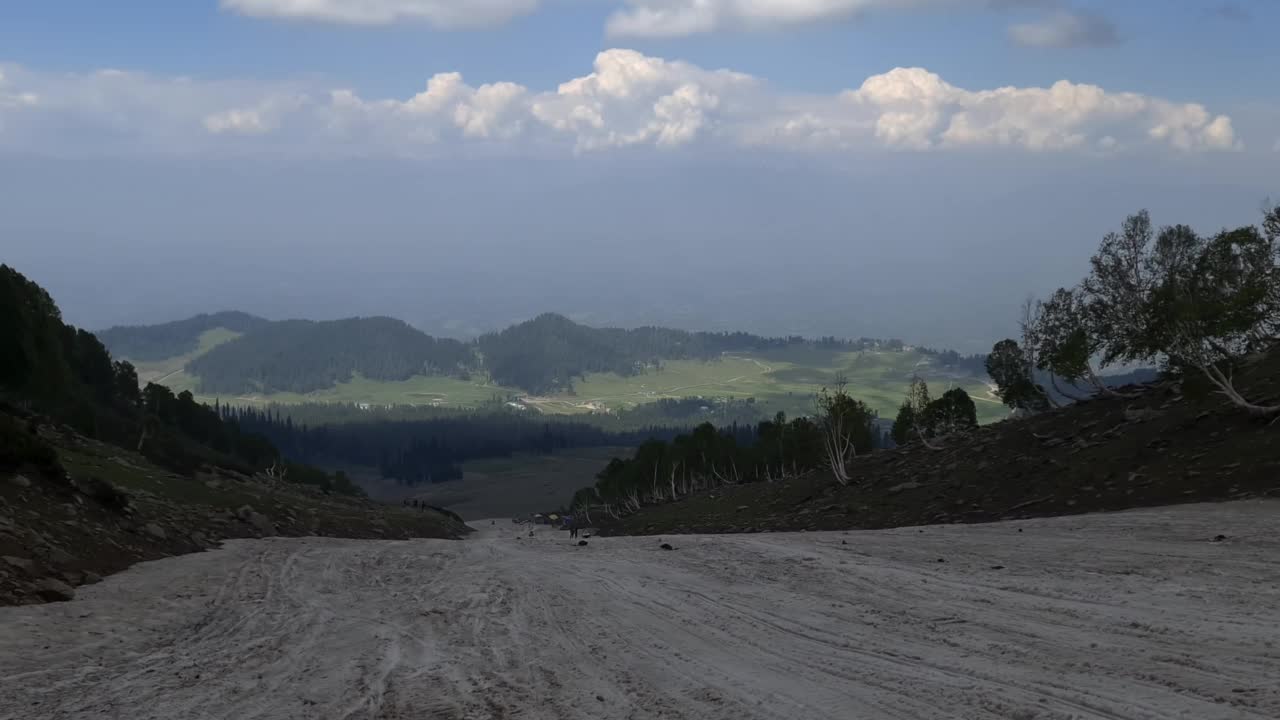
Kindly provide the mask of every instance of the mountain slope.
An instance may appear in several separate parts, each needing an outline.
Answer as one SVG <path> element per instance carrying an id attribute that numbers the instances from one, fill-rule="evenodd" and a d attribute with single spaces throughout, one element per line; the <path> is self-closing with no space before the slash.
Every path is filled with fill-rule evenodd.
<path id="1" fill-rule="evenodd" d="M 200 392 L 207 394 L 227 394 L 287 392 L 306 393 L 351 380 L 355 374 L 378 381 L 401 381 L 417 375 L 455 375 L 464 373 L 475 366 L 474 354 L 468 346 L 458 340 L 433 338 L 398 320 L 382 317 L 321 321 L 291 320 L 271 323 L 214 348 L 189 362 L 186 370 L 200 378 Z"/>
<path id="2" fill-rule="evenodd" d="M 202 314 L 183 320 L 148 326 L 117 326 L 95 333 L 113 356 L 137 362 L 153 362 L 190 354 L 197 350 L 202 334 L 220 328 L 233 333 L 242 334 L 256 330 L 268 324 L 267 320 L 243 312 L 228 311 L 211 314 Z"/>
<path id="3" fill-rule="evenodd" d="M 416 511 L 377 504 L 367 499 L 327 494 L 318 487 L 210 466 L 193 476 L 174 473 L 129 450 L 87 438 L 64 426 L 43 424 L 35 441 L 47 453 L 38 457 L 30 452 L 17 464 L 0 452 L 0 599 L 0 606 L 70 598 L 79 587 L 143 561 L 217 547 L 221 539 L 270 536 L 328 536 L 360 538 L 460 537 L 468 531 L 459 521 L 431 510 Z M 0 410 L 0 425 L 24 426 L 29 419 Z M 12 447 L 10 436 L 0 438 L 0 447 Z"/>
<path id="4" fill-rule="evenodd" d="M 1280 495 L 1280 426 L 1252 418 L 1216 397 L 1184 397 L 1176 381 L 1163 381 L 1127 389 L 1142 392 L 1134 399 L 1103 397 L 1020 420 L 1008 420 L 985 426 L 967 436 L 944 440 L 940 451 L 929 450 L 916 443 L 894 450 L 878 451 L 855 459 L 851 465 L 852 484 L 842 487 L 824 472 L 782 482 L 724 486 L 680 501 L 646 507 L 617 521 L 600 514 L 594 518 L 607 532 L 623 534 L 749 532 L 776 530 L 875 528 L 944 523 L 969 523 L 1203 501 Z M 1251 397 L 1271 403 L 1280 397 L 1280 349 L 1275 349 L 1237 375 L 1237 386 Z"/>
<path id="5" fill-rule="evenodd" d="M 650 326 L 631 329 L 590 327 L 576 323 L 560 315 L 548 313 L 498 332 L 485 335 L 476 340 L 487 370 L 496 383 L 524 389 L 535 394 L 571 390 L 575 382 L 592 373 L 610 373 L 626 378 L 659 366 L 665 361 L 719 359 L 724 353 L 765 351 L 799 347 L 819 347 L 829 350 L 854 350 L 871 348 L 881 344 L 875 340 L 840 341 L 830 338 L 817 341 L 797 337 L 768 338 L 742 332 L 726 333 L 696 332 Z"/>
<path id="6" fill-rule="evenodd" d="M 6 264 L 0 267 L 0 604 L 71 598 L 75 586 L 142 560 L 203 549 L 219 538 L 281 534 L 343 534 L 361 537 L 456 536 L 465 530 L 456 518 L 424 511 L 413 516 L 400 509 L 378 508 L 362 497 L 335 497 L 331 493 L 360 494 L 343 473 L 328 473 L 284 460 L 273 443 L 184 393 L 153 383 L 140 390 L 137 372 L 129 362 L 115 360 L 93 334 L 66 324 L 50 294 Z"/>
<path id="7" fill-rule="evenodd" d="M 663 327 L 593 328 L 550 312 L 468 343 L 430 337 L 403 323 L 387 318 L 360 318 L 327 322 L 296 320 L 266 323 L 236 337 L 224 329 L 204 332 L 198 352 L 140 366 L 140 376 L 163 377 L 206 398 L 233 395 L 288 402 L 303 400 L 476 407 L 500 395 L 529 394 L 528 401 L 542 411 L 556 413 L 614 411 L 662 399 L 751 397 L 772 402 L 768 412 L 805 413 L 813 392 L 843 376 L 858 384 L 887 412 L 895 408 L 913 372 L 922 372 L 938 382 L 961 384 L 986 397 L 981 358 L 925 348 L 906 349 L 900 341 L 816 339 L 793 337 L 768 338 L 746 333 L 691 332 Z"/>

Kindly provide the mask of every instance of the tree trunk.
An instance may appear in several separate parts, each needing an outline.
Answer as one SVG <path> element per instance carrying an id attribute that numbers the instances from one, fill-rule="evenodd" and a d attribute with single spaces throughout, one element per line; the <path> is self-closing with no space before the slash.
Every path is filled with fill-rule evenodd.
<path id="1" fill-rule="evenodd" d="M 1280 416 L 1280 405 L 1261 406 L 1247 400 L 1235 389 L 1232 378 L 1226 375 L 1215 366 L 1206 364 L 1199 367 L 1212 383 L 1219 388 L 1219 393 L 1225 396 L 1237 407 L 1244 410 L 1251 415 L 1264 418 L 1276 416 Z"/>

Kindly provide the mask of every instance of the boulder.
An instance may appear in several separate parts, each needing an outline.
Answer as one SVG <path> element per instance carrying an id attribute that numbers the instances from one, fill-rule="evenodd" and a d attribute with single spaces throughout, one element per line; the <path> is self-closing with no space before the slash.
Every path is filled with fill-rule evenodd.
<path id="1" fill-rule="evenodd" d="M 263 535 L 275 535 L 277 532 L 273 522 L 266 516 L 254 510 L 251 506 L 245 505 L 240 508 L 236 514 L 241 521 L 252 526 L 256 529 Z"/>
<path id="2" fill-rule="evenodd" d="M 76 481 L 76 488 L 82 493 L 98 502 L 107 508 L 121 512 L 128 511 L 130 504 L 130 498 L 129 494 L 120 489 L 109 481 L 95 476 L 90 477 Z"/>
<path id="3" fill-rule="evenodd" d="M 23 475 L 17 475 L 9 479 L 11 484 L 19 488 L 27 488 L 31 486 L 31 481 Z"/>
<path id="4" fill-rule="evenodd" d="M 160 540 L 167 540 L 167 533 L 162 527 L 154 523 L 149 523 L 144 526 L 144 531 L 153 538 Z"/>
<path id="5" fill-rule="evenodd" d="M 42 599 L 50 602 L 67 601 L 74 599 L 75 591 L 71 586 L 59 580 L 52 578 L 44 578 L 37 583 L 35 587 L 36 595 Z"/>

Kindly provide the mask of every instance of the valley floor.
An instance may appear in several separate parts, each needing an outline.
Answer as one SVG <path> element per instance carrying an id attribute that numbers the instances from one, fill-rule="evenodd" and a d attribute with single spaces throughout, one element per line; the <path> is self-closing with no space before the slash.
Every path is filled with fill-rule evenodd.
<path id="1" fill-rule="evenodd" d="M 660 550 L 658 538 L 591 538 L 587 547 L 572 545 L 565 534 L 539 527 L 533 538 L 509 521 L 475 523 L 481 532 L 467 541 L 363 541 L 316 539 L 232 540 L 223 550 L 145 563 L 83 590 L 74 602 L 0 609 L 0 718 L 134 719 L 489 718 L 695 718 L 699 720 L 857 718 L 1248 720 L 1280 717 L 1280 501 L 1247 501 L 995 524 L 878 531 L 669 538 L 676 550 Z"/>

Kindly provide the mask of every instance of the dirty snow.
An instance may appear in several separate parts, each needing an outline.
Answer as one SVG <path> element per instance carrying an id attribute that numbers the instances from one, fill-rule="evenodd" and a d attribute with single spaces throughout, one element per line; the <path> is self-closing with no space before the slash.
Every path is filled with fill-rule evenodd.
<path id="1" fill-rule="evenodd" d="M 584 549 L 544 527 L 531 540 L 509 522 L 477 523 L 481 534 L 466 541 L 389 542 L 294 539 L 232 542 L 219 551 L 149 563 L 85 589 L 70 604 L 0 609 L 0 718 L 130 719 L 507 718 L 881 719 L 896 718 L 1275 720 L 1280 707 L 1280 502 L 1257 501 L 977 526 L 950 526 L 875 532 L 664 538 L 677 548 L 663 552 L 659 538 L 591 539 Z"/>

